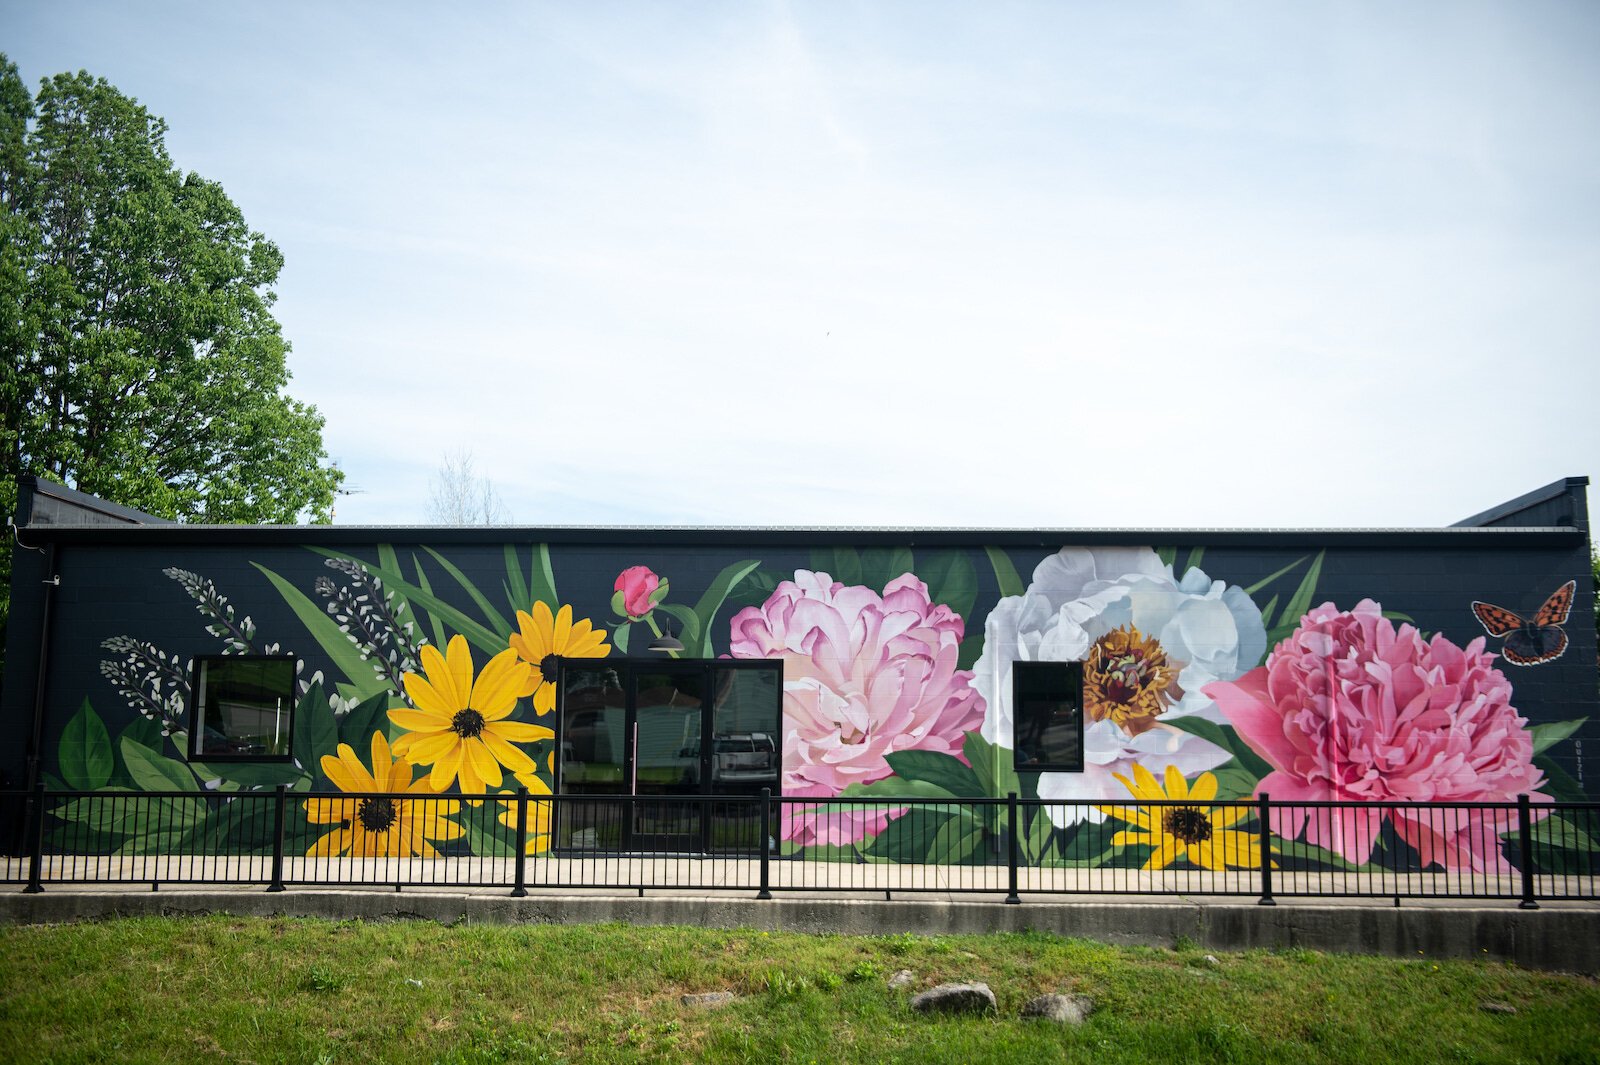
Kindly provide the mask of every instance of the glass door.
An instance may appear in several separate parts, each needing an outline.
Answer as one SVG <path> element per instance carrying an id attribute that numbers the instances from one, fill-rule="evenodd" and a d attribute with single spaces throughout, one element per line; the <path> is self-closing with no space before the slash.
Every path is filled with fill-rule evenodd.
<path id="1" fill-rule="evenodd" d="M 759 793 L 765 787 L 778 794 L 782 673 L 781 661 L 649 661 L 569 659 L 562 662 L 558 702 L 560 760 L 556 786 L 562 795 L 593 797 L 593 802 L 562 801 L 555 833 L 559 847 L 590 850 L 756 853 L 759 845 Z"/>
<path id="2" fill-rule="evenodd" d="M 704 667 L 697 663 L 692 665 L 637 668 L 633 671 L 631 692 L 634 711 L 634 791 L 632 844 L 635 849 L 678 851 L 703 850 L 704 803 L 687 798 L 705 793 L 704 715 Z"/>

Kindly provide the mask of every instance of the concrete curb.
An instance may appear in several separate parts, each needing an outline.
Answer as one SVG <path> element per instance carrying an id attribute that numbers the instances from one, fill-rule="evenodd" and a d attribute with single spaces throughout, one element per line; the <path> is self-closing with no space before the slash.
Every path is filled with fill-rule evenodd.
<path id="1" fill-rule="evenodd" d="M 191 890 L 153 892 L 51 890 L 41 894 L 0 894 L 0 924 L 42 924 L 146 915 L 187 916 L 218 914 L 374 920 L 423 919 L 442 923 L 571 924 L 613 922 L 864 935 L 982 933 L 1034 930 L 1122 945 L 1170 946 L 1180 937 L 1214 950 L 1305 948 L 1333 952 L 1508 961 L 1529 968 L 1600 974 L 1600 908 L 1589 904 L 1547 904 L 1535 911 L 1513 906 L 1415 905 L 1404 907 L 1307 902 L 1266 907 L 1234 901 L 1182 900 L 1151 902 L 1030 901 L 1020 906 L 984 901 L 914 898 L 894 901 L 826 898 L 781 898 L 765 901 L 733 896 L 659 896 L 643 897 L 537 895 L 524 898 L 461 892 L 346 890 L 297 890 L 281 893 Z"/>

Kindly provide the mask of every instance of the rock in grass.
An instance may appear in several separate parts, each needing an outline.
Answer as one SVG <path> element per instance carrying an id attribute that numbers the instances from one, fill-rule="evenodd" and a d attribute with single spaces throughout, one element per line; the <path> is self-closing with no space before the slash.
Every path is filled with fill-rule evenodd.
<path id="1" fill-rule="evenodd" d="M 1022 1017 L 1054 1021 L 1058 1023 L 1075 1026 L 1082 1024 L 1095 1007 L 1094 1001 L 1086 996 L 1051 994 L 1046 994 L 1034 998 L 1025 1004 L 1022 1010 Z"/>
<path id="2" fill-rule="evenodd" d="M 986 983 L 943 984 L 915 996 L 911 1001 L 911 1007 L 915 1010 L 926 1013 L 972 1013 L 997 1012 L 996 998 Z"/>
<path id="3" fill-rule="evenodd" d="M 1513 1006 L 1505 1003 L 1486 1001 L 1481 1003 L 1479 1008 L 1483 1011 L 1497 1014 L 1514 1015 L 1519 1011 Z"/>
<path id="4" fill-rule="evenodd" d="M 683 994 L 680 999 L 681 1005 L 699 1008 L 711 1008 L 723 1006 L 732 1003 L 736 997 L 732 992 L 720 991 L 697 994 Z"/>
<path id="5" fill-rule="evenodd" d="M 895 972 L 888 980 L 887 985 L 890 990 L 898 990 L 911 985 L 914 981 L 914 975 L 910 969 L 902 969 Z"/>

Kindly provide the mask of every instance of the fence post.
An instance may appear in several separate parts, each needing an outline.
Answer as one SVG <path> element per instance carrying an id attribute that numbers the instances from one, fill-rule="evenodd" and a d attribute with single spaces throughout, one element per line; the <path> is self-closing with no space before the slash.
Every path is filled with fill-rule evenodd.
<path id="1" fill-rule="evenodd" d="M 1518 799 L 1518 810 L 1521 877 L 1521 898 L 1519 909 L 1537 909 L 1539 905 L 1536 900 L 1533 866 L 1533 847 L 1530 797 L 1526 794 L 1519 794 Z"/>
<path id="2" fill-rule="evenodd" d="M 1017 795 L 1014 791 L 1008 793 L 1007 802 L 1008 829 L 1007 836 L 1008 866 L 1008 895 L 1003 901 L 1007 904 L 1021 904 L 1018 892 L 1018 818 Z"/>
<path id="3" fill-rule="evenodd" d="M 283 892 L 285 888 L 283 877 L 286 796 L 288 791 L 287 785 L 280 784 L 275 787 L 274 808 L 273 849 L 271 879 L 267 892 Z"/>
<path id="4" fill-rule="evenodd" d="M 528 893 L 525 885 L 528 799 L 529 792 L 526 785 L 518 788 L 516 803 L 516 837 L 514 861 L 515 877 L 514 887 L 511 892 L 511 897 L 525 897 Z"/>
<path id="5" fill-rule="evenodd" d="M 42 893 L 42 865 L 45 795 L 45 784 L 39 783 L 30 797 L 32 808 L 30 820 L 32 831 L 32 841 L 30 855 L 30 868 L 29 879 L 23 893 Z"/>
<path id="6" fill-rule="evenodd" d="M 1261 793 L 1258 797 L 1258 826 L 1260 861 L 1261 896 L 1257 905 L 1268 906 L 1275 906 L 1272 881 L 1272 856 L 1270 822 L 1270 801 L 1268 793 Z"/>
<path id="7" fill-rule="evenodd" d="M 759 883 L 758 900 L 769 900 L 773 897 L 770 890 L 769 869 L 771 831 L 770 814 L 771 788 L 763 788 L 761 792 L 758 845 L 760 854 L 759 859 Z"/>

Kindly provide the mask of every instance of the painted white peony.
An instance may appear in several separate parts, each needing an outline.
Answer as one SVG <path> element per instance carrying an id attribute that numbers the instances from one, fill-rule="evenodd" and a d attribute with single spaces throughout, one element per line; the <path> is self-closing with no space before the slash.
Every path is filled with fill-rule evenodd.
<path id="1" fill-rule="evenodd" d="M 1221 724 L 1226 720 L 1202 688 L 1210 682 L 1236 679 L 1258 664 L 1267 647 L 1260 610 L 1243 589 L 1210 579 L 1201 569 L 1190 568 L 1179 581 L 1151 548 L 1064 548 L 1040 562 L 1024 595 L 1002 598 L 986 620 L 984 652 L 975 666 L 973 684 L 986 700 L 983 738 L 1004 749 L 1013 747 L 1012 661 L 1086 661 L 1099 641 L 1117 631 L 1137 633 L 1158 661 L 1164 656 L 1163 675 L 1143 692 L 1144 706 L 1160 709 L 1126 727 L 1096 712 L 1109 705 L 1085 673 L 1085 772 L 1040 774 L 1039 797 L 1085 804 L 1126 799 L 1128 790 L 1113 774 L 1131 778 L 1136 763 L 1161 779 L 1170 765 L 1188 778 L 1224 763 L 1230 755 L 1214 744 L 1170 724 L 1173 719 L 1196 716 Z M 1105 815 L 1087 804 L 1046 808 L 1054 822 L 1064 826 L 1084 819 L 1101 822 Z"/>

